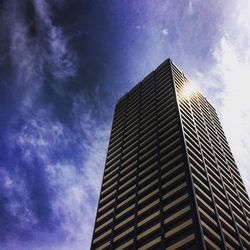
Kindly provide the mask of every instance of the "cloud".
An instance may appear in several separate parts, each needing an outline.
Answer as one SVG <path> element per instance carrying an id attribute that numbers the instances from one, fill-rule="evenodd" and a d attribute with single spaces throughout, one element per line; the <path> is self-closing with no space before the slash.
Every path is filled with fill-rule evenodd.
<path id="1" fill-rule="evenodd" d="M 63 237 L 63 242 L 67 245 L 83 241 L 88 249 L 92 235 L 93 225 L 95 217 L 96 201 L 99 193 L 102 176 L 102 171 L 104 164 L 108 139 L 111 125 L 103 123 L 98 124 L 91 109 L 87 107 L 86 103 L 80 95 L 74 98 L 74 103 L 72 112 L 73 124 L 71 129 L 53 117 L 50 109 L 45 110 L 41 108 L 22 115 L 21 129 L 11 129 L 6 137 L 7 143 L 13 153 L 18 149 L 21 154 L 20 160 L 23 162 L 14 168 L 17 170 L 13 173 L 4 172 L 4 186 L 2 187 L 8 201 L 6 204 L 8 212 L 16 219 L 20 219 L 20 211 L 25 215 L 18 225 L 19 229 L 23 231 L 33 228 L 32 232 L 27 232 L 38 242 L 47 240 L 47 228 L 42 234 L 40 227 L 45 225 L 54 228 L 51 233 L 55 236 L 52 243 L 47 242 L 47 248 L 52 244 L 61 244 L 59 238 Z M 38 214 L 34 211 L 34 205 L 38 202 L 42 213 L 49 214 L 46 224 L 41 219 L 40 211 Z M 39 195 L 34 197 L 32 190 L 36 190 L 36 184 L 38 184 L 41 190 L 38 192 L 47 193 L 45 197 Z M 38 179 L 40 183 L 35 184 L 32 180 L 34 173 L 39 173 Z M 28 174 L 32 179 L 27 179 L 22 172 Z M 12 225 L 11 231 L 17 230 L 16 225 Z M 19 200 L 23 192 L 24 195 L 21 203 Z M 17 199 L 13 196 L 14 193 L 19 198 Z M 14 233 L 6 232 L 9 236 Z"/>
<path id="2" fill-rule="evenodd" d="M 45 58 L 46 62 L 49 60 L 50 66 L 53 74 L 55 78 L 61 81 L 68 77 L 74 76 L 76 72 L 76 57 L 73 52 L 70 48 L 68 44 L 70 37 L 64 36 L 62 29 L 54 25 L 53 24 L 51 18 L 52 18 L 52 14 L 50 10 L 48 2 L 40 0 L 35 0 L 34 3 L 35 8 L 39 21 L 38 23 L 41 29 L 47 29 L 47 37 L 48 49 L 49 53 L 47 53 Z"/>
<path id="3" fill-rule="evenodd" d="M 70 133 L 65 126 L 51 116 L 49 109 L 45 110 L 46 109 L 40 107 L 35 110 L 29 110 L 29 115 L 23 113 L 20 118 L 24 121 L 18 126 L 22 127 L 16 130 L 10 128 L 7 134 L 7 142 L 10 147 L 19 147 L 22 153 L 23 160 L 29 163 L 33 163 L 33 159 L 37 157 L 45 162 L 49 161 L 49 157 L 54 151 L 59 150 L 59 151 L 67 146 L 69 142 L 67 137 L 65 137 L 66 133 Z M 61 144 L 61 148 L 56 148 Z M 71 138 L 73 139 L 73 135 Z"/>
<path id="4" fill-rule="evenodd" d="M 243 1 L 237 4 L 230 2 L 226 5 L 224 10 L 225 18 L 220 26 L 222 32 L 216 44 L 210 49 L 213 60 L 211 64 L 205 69 L 198 71 L 193 74 L 193 78 L 202 83 L 202 87 L 208 98 L 214 105 L 217 109 L 223 127 L 244 182 L 249 194 L 250 192 L 250 179 L 248 174 L 250 158 L 249 154 L 250 148 L 250 105 L 248 101 L 250 89 L 248 82 L 250 78 L 249 67 L 250 69 L 250 51 L 248 43 L 250 35 L 247 25 L 249 21 L 250 6 L 248 1 Z M 230 15 L 226 14 L 232 5 L 235 11 Z"/>
<path id="5" fill-rule="evenodd" d="M 90 242 L 92 238 L 92 235 L 95 217 L 97 202 L 101 186 L 101 182 L 104 168 L 108 141 L 110 133 L 110 122 L 106 123 L 96 119 L 94 113 L 95 109 L 86 109 L 87 104 L 86 100 L 85 100 L 78 95 L 74 97 L 73 114 L 75 122 L 74 125 L 75 131 L 79 131 L 83 135 L 84 133 L 85 139 L 81 141 L 84 151 L 85 156 L 82 164 L 79 168 L 81 177 L 81 181 L 82 185 L 81 187 L 84 192 L 84 199 L 81 199 L 81 203 L 83 207 L 81 210 L 82 216 L 82 231 L 80 237 L 84 236 L 86 249 L 90 248 Z"/>
<path id="6" fill-rule="evenodd" d="M 50 75 L 50 84 L 58 94 L 64 94 L 63 91 L 64 82 L 69 78 L 74 76 L 77 71 L 76 55 L 70 47 L 70 36 L 65 36 L 61 27 L 53 25 L 52 18 L 51 7 L 52 3 L 44 0 L 25 1 L 21 3 L 12 0 L 7 3 L 3 15 L 5 16 L 4 20 L 4 24 L 9 30 L 10 49 L 9 54 L 12 64 L 15 70 L 15 78 L 13 82 L 17 84 L 24 91 L 23 105 L 32 105 L 32 103 L 39 94 L 44 83 Z"/>
<path id="7" fill-rule="evenodd" d="M 61 120 L 56 101 L 71 103 L 73 98 L 65 91 L 65 81 L 77 75 L 76 57 L 69 45 L 70 39 L 59 26 L 55 26 L 52 21 L 51 2 L 43 0 L 19 2 L 9 0 L 4 10 L 5 24 L 9 29 L 9 38 L 10 42 L 9 53 L 13 68 L 13 88 L 19 96 L 18 101 L 18 110 L 12 118 L 4 135 L 6 145 L 9 152 L 9 162 L 0 166 L 0 171 L 2 178 L 0 185 L 1 193 L 0 197 L 2 205 L 1 209 L 6 213 L 1 215 L 1 239 L 0 247 L 7 249 L 38 249 L 38 244 L 43 249 L 56 248 L 68 246 L 79 246 L 77 242 L 88 244 L 91 237 L 94 218 L 93 207 L 95 210 L 98 184 L 95 177 L 100 175 L 100 164 L 104 164 L 100 158 L 104 156 L 106 137 L 105 126 L 101 128 L 96 124 L 92 124 L 92 133 L 89 127 L 83 124 L 89 124 L 94 118 L 88 111 L 89 107 L 85 106 L 84 110 L 79 108 L 72 118 L 70 107 L 67 111 L 63 110 L 67 122 Z M 48 100 L 47 96 L 52 95 L 49 89 L 53 89 L 56 94 L 52 100 Z M 78 123 L 78 119 L 82 121 L 83 126 L 73 125 Z M 32 31 L 30 27 L 30 21 L 32 21 Z M 86 137 L 88 144 L 83 141 Z M 93 157 L 95 161 L 90 162 Z"/>
<path id="8" fill-rule="evenodd" d="M 168 29 L 166 28 L 162 30 L 162 33 L 164 36 L 168 36 Z"/>
<path id="9" fill-rule="evenodd" d="M 9 249 L 88 249 L 91 241 L 96 208 L 101 182 L 106 152 L 110 128 L 110 123 L 103 120 L 94 107 L 85 99 L 86 95 L 83 91 L 75 95 L 66 91 L 66 85 L 73 84 L 77 76 L 77 58 L 70 46 L 71 36 L 65 34 L 64 30 L 53 22 L 52 4 L 63 4 L 58 1 L 51 2 L 43 0 L 27 1 L 22 2 L 10 1 L 6 4 L 4 11 L 5 23 L 9 30 L 8 34 L 10 42 L 9 55 L 13 72 L 12 80 L 13 90 L 18 96 L 17 102 L 18 106 L 17 110 L 10 120 L 7 128 L 3 135 L 8 152 L 6 164 L 0 165 L 0 171 L 2 178 L 0 185 L 1 194 L 0 199 L 1 203 L 0 208 L 6 213 L 1 215 L 1 237 L 0 248 Z M 103 104 L 102 111 L 106 112 Z"/>
<path id="10" fill-rule="evenodd" d="M 238 51 L 239 47 L 228 37 L 222 37 L 220 42 L 214 52 L 214 56 L 216 59 L 215 71 L 218 77 L 219 75 L 224 87 L 220 97 L 222 105 L 219 111 L 220 113 L 224 129 L 228 138 L 229 142 L 238 164 L 241 173 L 248 190 L 250 193 L 250 179 L 248 173 L 250 158 L 249 154 L 250 146 L 250 105 L 248 101 L 249 97 L 250 88 L 247 80 L 250 79 L 250 71 L 249 73 L 250 62 L 248 55 L 250 52 L 249 48 L 244 48 L 245 54 L 244 58 L 241 56 L 242 50 Z"/>
<path id="11" fill-rule="evenodd" d="M 18 236 L 13 242 L 26 249 L 32 246 L 37 249 L 35 244 L 42 241 L 45 246 L 40 249 L 47 249 L 52 246 L 54 250 L 60 246 L 64 248 L 77 245 L 81 241 L 87 250 L 91 242 L 96 207 L 96 203 L 100 188 L 102 176 L 102 171 L 104 167 L 107 144 L 110 131 L 110 124 L 97 121 L 93 110 L 79 93 L 73 98 L 73 107 L 70 114 L 72 121 L 72 128 L 58 121 L 54 116 L 51 108 L 42 106 L 27 110 L 19 117 L 22 121 L 19 125 L 17 121 L 18 129 L 11 127 L 6 135 L 6 140 L 13 155 L 18 149 L 20 153 L 19 162 L 15 167 L 15 171 L 8 174 L 7 169 L 3 168 L 4 177 L 2 189 L 6 197 L 6 209 L 11 216 L 18 220 L 23 219 L 17 225 L 12 224 L 9 231 L 4 230 L 10 240 L 17 230 L 20 232 L 25 231 L 33 240 L 28 244 L 22 242 L 22 237 Z M 42 214 L 48 214 L 45 222 Z M 7 246 L 13 247 L 7 239 Z M 35 210 L 38 203 L 40 212 Z M 53 240 L 50 239 L 49 232 L 53 236 Z M 21 203 L 19 198 L 24 194 Z M 24 216 L 20 217 L 20 211 Z"/>
<path id="12" fill-rule="evenodd" d="M 5 230 L 9 230 L 13 223 L 16 227 L 15 230 L 17 232 L 22 232 L 24 233 L 30 231 L 33 226 L 37 223 L 36 218 L 32 211 L 31 206 L 32 202 L 29 196 L 27 191 L 27 187 L 24 179 L 20 178 L 23 175 L 20 173 L 14 173 L 7 169 L 2 166 L 0 169 L 1 180 L 0 183 L 1 194 L 0 198 L 2 202 L 5 201 L 1 206 L 1 216 L 0 220 L 1 224 L 0 230 L 2 235 L 0 236 L 2 242 L 8 239 L 12 240 L 13 234 L 6 234 Z M 1 217 L 5 215 L 7 218 Z"/>
<path id="13" fill-rule="evenodd" d="M 197 2 L 193 0 L 189 0 L 188 3 L 187 11 L 187 15 L 191 16 L 192 14 L 193 16 L 194 11 L 195 7 L 194 9 L 194 3 Z"/>

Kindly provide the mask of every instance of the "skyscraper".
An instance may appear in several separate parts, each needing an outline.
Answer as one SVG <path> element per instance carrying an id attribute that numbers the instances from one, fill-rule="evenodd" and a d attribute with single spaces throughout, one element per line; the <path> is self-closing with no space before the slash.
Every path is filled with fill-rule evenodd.
<path id="1" fill-rule="evenodd" d="M 95 225 L 91 248 L 96 249 L 220 249 L 250 249 L 250 202 L 240 175 L 215 110 L 201 93 L 192 89 L 192 85 L 181 71 L 168 59 L 120 99 L 116 106 L 102 185 Z"/>

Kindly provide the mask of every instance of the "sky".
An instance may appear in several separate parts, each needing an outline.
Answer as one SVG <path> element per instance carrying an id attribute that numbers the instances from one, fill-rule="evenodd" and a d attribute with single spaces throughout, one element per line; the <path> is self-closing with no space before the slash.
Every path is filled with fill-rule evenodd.
<path id="1" fill-rule="evenodd" d="M 199 84 L 201 90 L 216 109 L 247 189 L 250 194 L 250 177 L 248 173 L 250 158 L 250 104 L 249 100 L 250 80 L 250 2 L 246 0 L 209 1 L 195 0 L 178 1 L 164 0 L 21 0 L 0 0 L 0 249 L 15 250 L 88 250 L 90 245 L 111 127 L 114 108 L 118 99 L 166 59 L 171 58 L 190 80 Z"/>

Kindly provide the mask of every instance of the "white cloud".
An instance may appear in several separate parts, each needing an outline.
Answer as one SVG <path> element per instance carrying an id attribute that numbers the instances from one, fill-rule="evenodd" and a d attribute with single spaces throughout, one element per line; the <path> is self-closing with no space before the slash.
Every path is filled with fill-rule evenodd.
<path id="1" fill-rule="evenodd" d="M 40 107 L 35 112 L 31 110 L 26 110 L 26 112 L 20 115 L 24 122 L 20 130 L 14 130 L 10 128 L 7 132 L 6 139 L 9 146 L 14 148 L 17 146 L 21 149 L 23 159 L 28 163 L 32 163 L 32 162 L 36 157 L 46 163 L 49 163 L 50 153 L 54 151 L 60 144 L 62 148 L 67 146 L 68 140 L 68 135 L 69 131 L 58 121 L 54 119 L 49 108 L 46 110 Z M 71 138 L 73 141 L 73 136 Z"/>
<path id="2" fill-rule="evenodd" d="M 28 4 L 15 1 L 9 0 L 3 13 L 4 17 L 4 25 L 9 29 L 10 50 L 9 54 L 12 64 L 15 69 L 15 83 L 22 88 L 22 104 L 20 109 L 30 107 L 40 93 L 46 77 L 44 72 L 47 71 L 55 78 L 49 83 L 57 93 L 63 94 L 63 89 L 61 87 L 66 79 L 75 75 L 77 70 L 76 57 L 69 44 L 70 40 L 70 36 L 65 35 L 61 27 L 54 25 L 52 21 L 51 2 L 44 0 L 34 0 L 33 5 L 34 3 L 36 33 L 33 37 L 31 34 L 25 17 L 27 14 L 24 10 L 23 5 Z M 55 0 L 56 4 L 61 4 L 56 2 Z"/>
<path id="3" fill-rule="evenodd" d="M 50 8 L 49 2 L 45 0 L 35 0 L 34 5 L 39 21 L 38 23 L 40 27 L 44 28 L 44 27 L 48 30 L 46 40 L 48 48 L 47 47 L 48 52 L 45 52 L 45 50 L 41 50 L 41 59 L 44 60 L 43 63 L 49 62 L 50 66 L 50 71 L 58 82 L 55 83 L 57 84 L 51 83 L 57 93 L 63 93 L 63 89 L 60 86 L 66 78 L 74 76 L 76 72 L 77 68 L 76 60 L 76 56 L 70 48 L 69 43 L 70 37 L 66 36 L 65 35 L 60 27 L 53 25 L 52 20 L 52 14 Z M 59 1 L 53 0 L 58 4 L 59 4 Z"/>
<path id="4" fill-rule="evenodd" d="M 46 169 L 48 177 L 48 181 L 51 189 L 55 191 L 56 194 L 53 200 L 53 206 L 52 206 L 54 218 L 60 220 L 61 222 L 60 228 L 65 232 L 66 237 L 65 244 L 71 246 L 71 247 L 67 249 L 72 249 L 73 245 L 79 242 L 84 242 L 85 248 L 88 249 L 91 241 L 95 216 L 96 206 L 96 197 L 98 197 L 100 189 L 100 182 L 102 178 L 102 171 L 99 170 L 104 168 L 104 166 L 107 137 L 109 133 L 107 129 L 97 128 L 93 128 L 89 138 L 89 143 L 83 152 L 87 155 L 87 157 L 82 164 L 82 166 L 76 169 L 74 165 L 59 163 L 55 165 L 50 165 L 46 166 Z M 80 152 L 75 152 L 79 154 Z"/>
<path id="5" fill-rule="evenodd" d="M 219 22 L 215 24 L 214 30 L 217 43 L 213 43 L 213 47 L 207 48 L 207 53 L 214 59 L 207 66 L 202 68 L 194 63 L 192 69 L 190 69 L 190 62 L 185 63 L 186 68 L 192 72 L 189 78 L 200 83 L 201 90 L 204 94 L 217 110 L 222 124 L 223 129 L 228 140 L 238 167 L 249 194 L 250 194 L 250 178 L 249 174 L 250 160 L 250 104 L 249 100 L 250 86 L 249 82 L 250 76 L 250 33 L 249 29 L 250 17 L 250 2 L 246 0 L 236 1 L 229 1 L 223 7 L 221 14 L 224 18 Z M 187 14 L 195 13 L 197 0 L 190 0 L 187 10 Z M 200 70 L 195 72 L 194 68 L 200 68 Z"/>
<path id="6" fill-rule="evenodd" d="M 235 9 L 232 15 L 225 15 L 226 17 L 220 28 L 223 32 L 214 48 L 211 48 L 211 52 L 214 59 L 214 63 L 210 67 L 201 72 L 196 72 L 196 79 L 202 83 L 202 87 L 207 97 L 214 105 L 217 109 L 223 127 L 244 182 L 249 194 L 250 192 L 250 178 L 249 174 L 250 160 L 250 104 L 249 99 L 250 87 L 249 83 L 250 75 L 250 46 L 249 48 L 250 33 L 248 27 L 250 20 L 250 6 L 249 1 L 244 0 L 236 3 L 229 3 L 224 11 L 228 13 L 229 5 Z"/>
<path id="7" fill-rule="evenodd" d="M 54 196 L 52 207 L 53 213 L 53 219 L 60 221 L 60 229 L 65 233 L 65 237 L 64 241 L 67 242 L 72 240 L 76 241 L 82 239 L 84 236 L 85 227 L 88 227 L 89 223 L 85 225 L 86 219 L 89 215 L 89 211 L 86 210 L 84 200 L 86 203 L 88 194 L 84 188 L 84 176 L 78 173 L 78 171 L 73 164 L 64 164 L 59 162 L 56 164 L 47 165 L 45 169 L 47 176 L 50 189 L 53 192 Z"/>
<path id="8" fill-rule="evenodd" d="M 83 221 L 82 222 L 82 229 L 81 237 L 84 237 L 84 241 L 86 245 L 86 249 L 89 248 L 92 235 L 95 217 L 96 213 L 97 199 L 98 199 L 101 186 L 101 182 L 104 168 L 107 148 L 107 144 L 110 132 L 110 124 L 103 123 L 99 123 L 97 119 L 93 119 L 93 114 L 94 110 L 83 108 L 87 106 L 87 104 L 85 100 L 82 98 L 80 93 L 79 95 L 74 97 L 74 103 L 72 115 L 74 116 L 75 124 L 74 122 L 75 130 L 80 132 L 85 135 L 85 139 L 81 142 L 84 150 L 85 158 L 80 169 L 81 182 L 85 197 L 81 199 L 81 203 L 83 207 L 81 211 Z"/>
<path id="9" fill-rule="evenodd" d="M 31 206 L 32 202 L 30 198 L 28 193 L 27 188 L 25 181 L 21 178 L 22 173 L 12 172 L 2 167 L 0 169 L 1 182 L 0 180 L 1 197 L 6 197 L 5 202 L 6 201 L 3 205 L 4 210 L 8 211 L 9 215 L 14 218 L 18 218 L 18 224 L 16 224 L 16 229 L 21 230 L 26 230 L 34 226 L 37 222 L 36 217 L 33 213 Z M 6 237 L 11 238 L 14 236 L 10 234 Z M 2 220 L 4 218 L 0 218 L 1 223 L 3 223 Z"/>
<path id="10" fill-rule="evenodd" d="M 194 0 L 189 0 L 188 2 L 187 15 L 191 15 L 190 16 L 194 13 L 194 8 L 193 6 L 194 2 L 193 4 Z"/>
<path id="11" fill-rule="evenodd" d="M 250 149 L 250 106 L 249 99 L 250 87 L 249 83 L 250 75 L 250 59 L 246 56 L 250 53 L 250 49 L 244 48 L 246 54 L 243 58 L 240 54 L 243 52 L 233 40 L 227 37 L 222 37 L 220 42 L 214 53 L 216 60 L 216 64 L 214 70 L 220 77 L 223 84 L 223 91 L 221 94 L 221 100 L 222 106 L 218 109 L 221 116 L 223 126 L 233 152 L 237 161 L 241 173 L 249 193 L 250 191 L 250 178 L 248 174 L 249 168 L 250 157 L 249 153 Z"/>
<path id="12" fill-rule="evenodd" d="M 164 36 L 168 36 L 168 29 L 166 28 L 162 30 L 162 33 Z"/>
<path id="13" fill-rule="evenodd" d="M 7 138 L 9 145 L 17 146 L 21 149 L 22 155 L 22 159 L 30 168 L 37 168 L 33 159 L 37 159 L 44 164 L 44 175 L 46 187 L 49 191 L 51 200 L 51 223 L 58 221 L 56 229 L 52 234 L 55 238 L 51 243 L 47 241 L 46 246 L 39 248 L 35 244 L 33 249 L 48 249 L 53 246 L 53 249 L 82 249 L 76 247 L 82 243 L 85 250 L 89 248 L 92 235 L 95 216 L 97 197 L 99 196 L 102 174 L 100 170 L 104 168 L 108 138 L 110 131 L 110 125 L 97 122 L 93 116 L 93 110 L 86 106 L 85 100 L 79 95 L 75 97 L 74 106 L 72 113 L 74 124 L 72 128 L 74 133 L 65 126 L 55 119 L 53 117 L 50 109 L 45 110 L 41 109 L 22 117 L 25 121 L 20 131 L 11 131 Z M 22 208 L 27 216 L 23 218 L 33 222 L 29 225 L 36 222 L 36 217 L 32 218 L 32 208 L 28 205 L 33 203 L 29 199 L 29 194 L 25 180 L 18 180 L 21 174 L 9 175 L 4 173 L 4 180 L 5 192 L 9 199 L 8 210 L 12 210 L 13 216 L 19 217 L 18 212 Z M 70 150 L 70 146 L 72 142 L 79 145 L 76 149 L 75 154 L 79 160 L 72 159 L 65 157 L 60 153 L 60 157 L 55 160 L 51 156 L 56 149 Z M 34 228 L 34 237 L 38 243 L 44 237 L 45 241 L 49 236 L 45 233 L 39 233 Z M 21 203 L 12 195 L 17 191 L 25 194 Z M 28 228 L 31 227 L 26 223 L 22 226 Z M 64 238 L 58 242 L 58 235 Z M 33 245 L 32 241 L 29 246 Z"/>

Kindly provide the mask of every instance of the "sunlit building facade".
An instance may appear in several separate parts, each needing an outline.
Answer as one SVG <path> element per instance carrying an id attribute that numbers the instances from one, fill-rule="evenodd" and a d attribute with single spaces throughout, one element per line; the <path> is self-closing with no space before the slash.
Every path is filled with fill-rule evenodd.
<path id="1" fill-rule="evenodd" d="M 250 204 L 248 196 L 215 110 L 203 95 L 192 87 L 185 75 L 168 59 L 120 99 L 116 106 L 98 208 L 91 247 L 91 249 L 226 249 L 250 249 Z"/>

